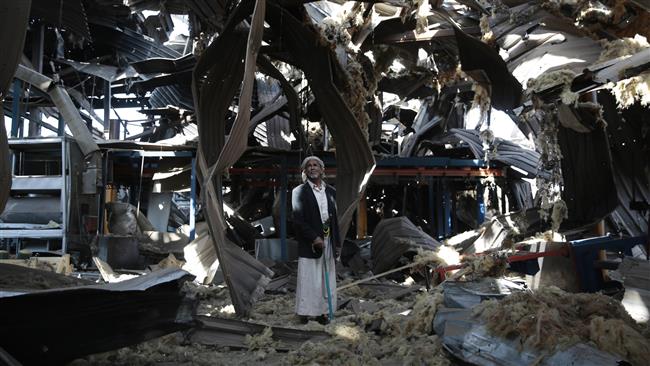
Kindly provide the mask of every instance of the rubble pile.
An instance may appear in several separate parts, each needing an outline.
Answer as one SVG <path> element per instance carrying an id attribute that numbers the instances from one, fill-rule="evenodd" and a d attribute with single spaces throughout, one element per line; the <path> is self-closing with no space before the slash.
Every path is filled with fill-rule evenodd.
<path id="1" fill-rule="evenodd" d="M 650 350 L 650 340 L 641 334 L 641 329 L 617 300 L 604 295 L 583 293 L 571 294 L 554 287 L 546 287 L 534 292 L 524 292 L 513 294 L 502 300 L 489 300 L 477 306 L 474 310 L 474 315 L 486 321 L 488 329 L 494 334 L 504 337 L 520 337 L 521 345 L 551 351 L 557 347 L 565 348 L 579 342 L 594 342 L 599 349 L 617 354 L 628 359 L 635 364 L 645 364 Z"/>

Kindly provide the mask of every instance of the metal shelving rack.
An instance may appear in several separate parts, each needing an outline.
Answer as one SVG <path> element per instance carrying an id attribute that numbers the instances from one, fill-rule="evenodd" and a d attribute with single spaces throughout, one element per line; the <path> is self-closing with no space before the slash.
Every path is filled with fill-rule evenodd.
<path id="1" fill-rule="evenodd" d="M 29 238 L 47 240 L 46 250 L 50 250 L 49 239 L 61 239 L 61 254 L 65 254 L 67 250 L 67 240 L 66 236 L 69 218 L 70 200 L 69 193 L 71 189 L 70 172 L 70 161 L 68 157 L 70 152 L 70 141 L 65 137 L 48 137 L 45 138 L 9 139 L 9 147 L 12 154 L 12 177 L 11 196 L 23 194 L 44 194 L 60 198 L 61 222 L 58 228 L 53 228 L 47 225 L 26 223 L 0 223 L 0 239 L 25 239 Z M 49 157 L 60 157 L 60 171 L 55 175 L 25 175 L 22 164 L 18 166 L 17 161 L 23 162 L 25 157 L 34 152 L 39 153 L 50 153 Z M 19 240 L 16 247 L 16 253 L 20 248 L 20 240 Z"/>

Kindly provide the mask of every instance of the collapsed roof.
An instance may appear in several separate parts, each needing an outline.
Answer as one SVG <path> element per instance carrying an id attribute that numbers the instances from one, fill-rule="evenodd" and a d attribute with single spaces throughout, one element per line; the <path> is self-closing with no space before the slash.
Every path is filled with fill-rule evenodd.
<path id="1" fill-rule="evenodd" d="M 199 163 L 209 225 L 222 266 L 237 268 L 238 262 L 251 269 L 241 276 L 227 276 L 237 312 L 245 315 L 260 288 L 266 284 L 271 271 L 226 240 L 220 192 L 223 172 L 237 161 L 250 144 L 307 151 L 328 147 L 325 136 L 317 143 L 307 127 L 309 120 L 325 124 L 335 143 L 337 158 L 337 185 L 340 220 L 344 229 L 348 226 L 360 195 L 375 165 L 375 156 L 388 152 L 381 126 L 394 121 L 407 136 L 401 147 L 401 156 L 430 155 L 451 142 L 467 145 L 475 157 L 493 158 L 523 176 L 539 178 L 541 208 L 555 219 L 562 215 L 577 226 L 612 214 L 612 222 L 630 233 L 648 232 L 642 213 L 630 208 L 630 202 L 648 202 L 649 159 L 627 159 L 631 156 L 647 156 L 650 138 L 648 125 L 650 33 L 647 3 L 638 1 L 480 1 L 474 0 L 411 2 L 394 0 L 363 3 L 345 3 L 262 0 L 241 2 L 196 0 L 64 0 L 57 2 L 33 0 L 2 12 L 2 40 L 5 51 L 0 76 L 5 114 L 12 115 L 15 100 L 55 117 L 57 104 L 43 91 L 22 89 L 17 83 L 8 89 L 17 64 L 42 74 L 66 89 L 88 126 L 106 127 L 110 123 L 93 111 L 99 108 L 137 107 L 149 112 L 141 138 L 153 142 L 197 124 L 199 137 Z M 493 108 L 505 112 L 523 136 L 535 141 L 537 151 L 526 150 L 490 132 L 505 121 L 493 118 Z M 480 110 L 480 123 L 469 125 L 465 116 L 470 109 Z M 394 112 L 407 110 L 412 100 L 417 114 Z M 26 33 L 24 46 L 16 35 Z"/>

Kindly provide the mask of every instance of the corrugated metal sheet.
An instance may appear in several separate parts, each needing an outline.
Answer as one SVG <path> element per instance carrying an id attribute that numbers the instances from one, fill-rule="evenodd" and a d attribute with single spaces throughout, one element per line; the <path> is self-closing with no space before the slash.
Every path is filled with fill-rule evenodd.
<path id="1" fill-rule="evenodd" d="M 286 137 L 290 136 L 291 132 L 288 119 L 281 116 L 275 116 L 265 121 L 264 137 L 266 141 L 266 146 L 279 149 L 288 150 L 290 149 L 291 145 Z M 262 79 L 257 79 L 257 88 L 258 102 L 260 106 L 270 104 L 280 97 L 281 90 L 279 82 L 273 79 L 266 80 Z M 286 98 L 284 98 L 285 103 L 286 105 Z"/>
<path id="2" fill-rule="evenodd" d="M 46 23 L 56 27 L 66 29 L 73 32 L 91 42 L 92 40 L 89 28 L 87 16 L 83 4 L 81 0 L 61 0 L 57 1 L 47 0 L 32 0 L 31 17 L 43 19 Z"/>
<path id="3" fill-rule="evenodd" d="M 371 253 L 374 273 L 382 273 L 392 268 L 398 264 L 399 259 L 407 253 L 414 255 L 419 248 L 427 250 L 434 250 L 441 244 L 423 231 L 415 226 L 407 217 L 397 217 L 381 220 L 377 225 L 372 236 Z"/>
<path id="4" fill-rule="evenodd" d="M 526 173 L 524 177 L 533 178 L 539 176 L 546 177 L 550 174 L 547 171 L 541 170 L 539 166 L 540 154 L 536 151 L 527 149 L 506 140 L 499 138 L 495 138 L 495 146 L 496 154 L 491 157 L 491 161 L 498 162 L 508 166 L 518 168 Z M 479 136 L 479 132 L 475 130 L 459 129 L 450 129 L 448 133 L 433 137 L 428 142 L 435 145 L 443 145 L 447 143 L 457 143 L 461 142 L 467 145 L 476 159 L 482 159 L 486 156 L 483 147 L 482 142 Z M 518 171 L 510 171 L 515 174 L 522 173 Z"/>
<path id="5" fill-rule="evenodd" d="M 647 185 L 639 180 L 625 176 L 622 171 L 615 169 L 614 180 L 619 204 L 611 214 L 611 218 L 615 224 L 626 232 L 629 236 L 638 236 L 648 234 L 648 223 L 647 216 L 641 211 L 632 210 L 630 205 L 633 201 L 642 202 L 650 202 L 650 191 Z"/>
<path id="6" fill-rule="evenodd" d="M 204 194 L 205 214 L 216 251 L 236 312 L 241 316 L 247 315 L 256 299 L 262 294 L 273 272 L 226 238 L 227 225 L 224 219 L 223 206 L 220 189 L 221 175 L 240 158 L 247 146 L 248 128 L 253 87 L 255 66 L 262 37 L 266 4 L 265 0 L 256 0 L 250 28 L 248 32 L 232 28 L 225 30 L 210 46 L 204 53 L 194 69 L 193 85 L 200 136 L 198 161 Z M 231 130 L 227 142 L 223 142 L 226 125 L 225 114 L 241 82 L 239 112 Z M 249 4 L 241 4 L 236 11 L 240 11 Z"/>

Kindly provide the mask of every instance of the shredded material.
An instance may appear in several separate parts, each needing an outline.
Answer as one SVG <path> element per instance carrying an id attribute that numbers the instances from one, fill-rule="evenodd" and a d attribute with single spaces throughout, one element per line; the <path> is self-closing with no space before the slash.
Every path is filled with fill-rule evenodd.
<path id="1" fill-rule="evenodd" d="M 599 63 L 625 56 L 630 56 L 635 54 L 642 50 L 650 47 L 646 37 L 637 34 L 634 38 L 629 38 L 629 37 L 612 41 L 601 40 L 602 51 L 596 63 Z"/>
<path id="2" fill-rule="evenodd" d="M 573 71 L 566 69 L 562 69 L 546 73 L 545 73 L 534 79 L 529 79 L 527 83 L 527 87 L 529 91 L 531 90 L 536 93 L 538 93 L 555 86 L 561 85 L 562 87 L 561 99 L 564 104 L 571 105 L 577 103 L 579 95 L 571 91 L 571 84 L 576 75 Z"/>
<path id="3" fill-rule="evenodd" d="M 479 133 L 479 137 L 481 141 L 484 152 L 484 158 L 485 161 L 488 166 L 491 159 L 496 156 L 497 152 L 496 145 L 494 144 L 495 140 L 495 136 L 492 130 L 489 128 L 484 130 Z"/>
<path id="4" fill-rule="evenodd" d="M 483 15 L 480 19 L 479 23 L 482 35 L 481 40 L 485 43 L 489 44 L 493 44 L 496 40 L 494 34 L 491 29 L 489 23 L 489 19 L 487 15 Z"/>
<path id="5" fill-rule="evenodd" d="M 427 250 L 419 248 L 413 260 L 417 265 L 422 265 L 432 264 L 446 266 L 454 264 L 458 264 L 460 261 L 460 256 L 458 252 L 453 248 L 448 246 L 442 245 L 436 249 L 436 251 Z"/>
<path id="6" fill-rule="evenodd" d="M 561 187 L 563 184 L 563 177 L 561 169 L 561 163 L 562 155 L 558 141 L 557 132 L 558 132 L 559 120 L 556 109 L 552 106 L 544 107 L 543 118 L 540 125 L 541 129 L 535 141 L 537 149 L 540 153 L 540 164 L 542 168 L 551 172 L 550 178 L 546 179 L 539 177 L 537 179 L 538 195 L 540 198 L 540 208 L 539 212 L 542 220 L 547 220 L 551 217 L 555 202 L 561 199 Z M 558 205 L 558 210 L 562 208 Z M 556 216 L 557 220 L 561 216 Z M 558 211 L 558 215 L 562 213 Z"/>
<path id="7" fill-rule="evenodd" d="M 477 306 L 473 315 L 484 320 L 488 329 L 494 334 L 504 337 L 519 337 L 523 346 L 527 346 L 549 351 L 565 348 L 579 342 L 594 342 L 599 349 L 617 354 L 636 364 L 645 364 L 650 350 L 650 344 L 639 332 L 640 328 L 634 321 L 619 302 L 602 294 L 591 294 L 583 293 L 573 294 L 565 292 L 556 287 L 547 287 L 534 292 L 523 292 L 512 294 L 502 300 L 489 300 Z"/>
<path id="8" fill-rule="evenodd" d="M 431 7 L 428 1 L 418 0 L 414 0 L 417 7 L 416 29 L 416 33 L 423 33 L 427 31 L 429 25 L 427 16 L 431 13 Z"/>
<path id="9" fill-rule="evenodd" d="M 553 207 L 551 216 L 552 228 L 553 231 L 558 231 L 563 220 L 568 218 L 568 208 L 566 204 L 563 199 L 559 199 L 553 203 Z"/>
<path id="10" fill-rule="evenodd" d="M 474 97 L 472 102 L 471 109 L 477 108 L 480 112 L 480 121 L 486 120 L 488 112 L 491 107 L 491 102 L 490 91 L 478 83 L 472 83 L 472 89 L 474 92 Z"/>
<path id="11" fill-rule="evenodd" d="M 646 72 L 639 75 L 627 79 L 621 80 L 615 84 L 610 84 L 610 88 L 616 99 L 619 108 L 625 109 L 638 102 L 645 107 L 650 106 L 650 72 Z"/>
<path id="12" fill-rule="evenodd" d="M 451 277 L 455 279 L 462 277 L 469 281 L 479 279 L 485 277 L 499 277 L 504 274 L 507 266 L 506 258 L 494 253 L 495 254 L 475 255 L 469 255 L 462 258 L 461 262 L 466 266 Z"/>
<path id="13" fill-rule="evenodd" d="M 438 308 L 444 301 L 444 297 L 442 293 L 438 292 L 431 294 L 427 292 L 417 296 L 416 301 L 413 307 L 413 311 L 409 315 L 409 319 L 404 328 L 403 334 L 407 336 L 418 334 L 429 334 L 432 332 L 433 320 L 437 312 Z"/>
<path id="14" fill-rule="evenodd" d="M 273 340 L 273 333 L 271 327 L 266 327 L 262 333 L 252 336 L 247 334 L 245 338 L 245 342 L 249 350 L 256 350 L 263 349 L 261 350 L 273 349 L 277 345 L 277 341 Z"/>

